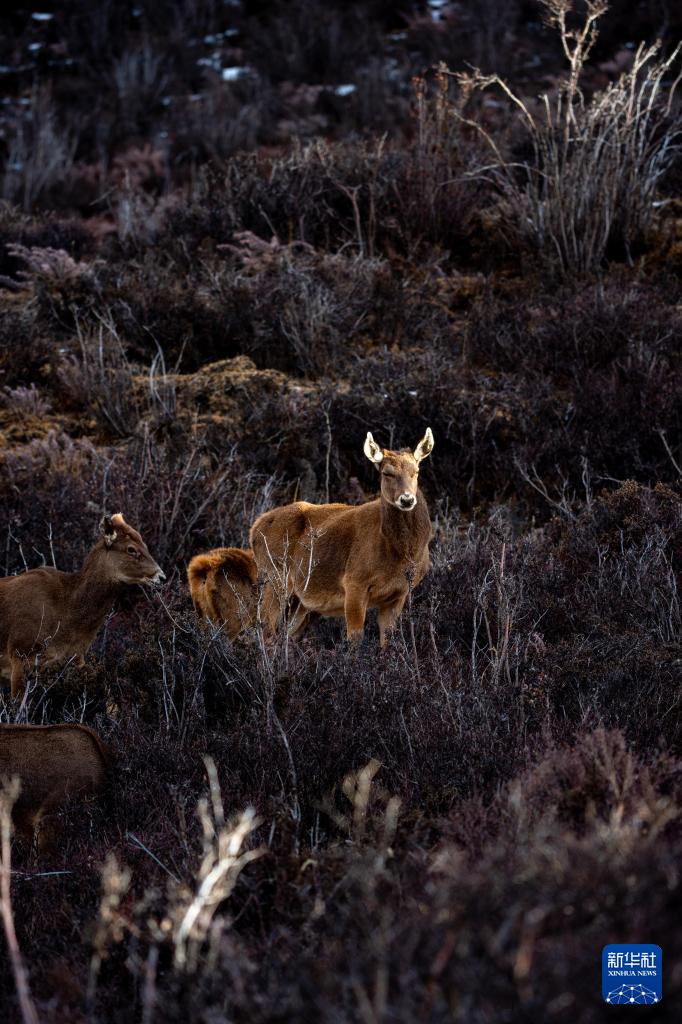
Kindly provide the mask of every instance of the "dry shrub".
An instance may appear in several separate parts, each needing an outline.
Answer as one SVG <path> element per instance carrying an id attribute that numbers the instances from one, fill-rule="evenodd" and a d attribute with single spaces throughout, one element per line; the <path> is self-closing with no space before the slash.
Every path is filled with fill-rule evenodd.
<path id="1" fill-rule="evenodd" d="M 245 229 L 264 239 L 276 234 L 282 242 L 301 241 L 334 254 L 351 248 L 364 257 L 400 255 L 415 259 L 430 255 L 435 246 L 462 257 L 470 256 L 471 220 L 481 202 L 483 187 L 464 176 L 463 171 L 472 165 L 476 151 L 471 142 L 450 144 L 460 138 L 459 126 L 447 115 L 451 107 L 446 78 L 440 78 L 434 91 L 420 79 L 415 102 L 415 138 L 408 149 L 390 144 L 384 139 L 329 144 L 321 140 L 305 145 L 296 144 L 288 153 L 274 160 L 243 154 L 228 161 L 222 173 L 204 173 L 195 186 L 191 202 L 169 212 L 165 232 L 174 251 L 179 247 L 175 239 L 183 239 L 178 259 L 187 260 L 189 251 L 210 239 L 225 243 Z"/>
<path id="2" fill-rule="evenodd" d="M 21 386 L 13 388 L 5 387 L 0 393 L 0 406 L 19 416 L 31 416 L 42 417 L 50 411 L 50 403 L 36 388 L 34 383 L 27 387 Z"/>
<path id="3" fill-rule="evenodd" d="M 27 303 L 22 300 L 16 305 L 3 304 L 4 308 L 0 317 L 0 384 L 6 387 L 30 387 L 32 382 L 43 377 L 54 355 L 53 341 L 41 328 L 37 309 L 33 303 Z"/>
<path id="4" fill-rule="evenodd" d="M 175 413 L 175 394 L 173 382 L 167 375 L 163 352 L 159 349 L 145 376 L 147 386 L 140 387 L 139 378 L 143 376 L 142 368 L 134 366 L 129 360 L 111 313 L 107 311 L 98 318 L 97 330 L 85 329 L 77 319 L 78 353 L 63 359 L 57 371 L 60 393 L 72 405 L 92 411 L 107 436 L 130 437 L 135 435 L 143 428 L 148 431 L 161 429 L 172 421 Z"/>
<path id="5" fill-rule="evenodd" d="M 634 251 L 650 236 L 655 218 L 654 202 L 659 182 L 679 148 L 681 125 L 679 116 L 672 112 L 676 83 L 669 83 L 679 55 L 679 47 L 666 59 L 659 57 L 660 45 L 638 47 L 631 68 L 605 89 L 586 100 L 579 82 L 596 38 L 598 21 L 609 6 L 604 0 L 589 0 L 582 26 L 572 31 L 566 22 L 573 6 L 563 0 L 545 0 L 544 7 L 549 23 L 558 29 L 570 70 L 552 98 L 544 94 L 538 114 L 497 75 L 463 74 L 457 76 L 466 96 L 470 91 L 496 85 L 519 110 L 533 157 L 522 165 L 523 179 L 519 185 L 517 165 L 504 158 L 492 136 L 474 120 L 465 122 L 478 129 L 491 147 L 494 164 L 485 171 L 496 179 L 505 198 L 509 220 L 517 232 L 519 244 L 525 240 L 559 277 L 588 274 L 600 269 L 608 255 L 621 252 L 630 260 Z"/>
<path id="6" fill-rule="evenodd" d="M 32 91 L 29 105 L 21 111 L 11 129 L 0 189 L 3 199 L 16 203 L 26 212 L 31 212 L 38 202 L 47 202 L 58 186 L 62 187 L 72 173 L 78 138 L 62 125 L 48 88 L 37 88 Z"/>
<path id="7" fill-rule="evenodd" d="M 268 245 L 250 235 L 239 237 L 239 246 L 231 246 L 240 268 L 216 274 L 214 303 L 218 308 L 229 309 L 239 305 L 250 326 L 250 338 L 242 340 L 242 350 L 252 356 L 258 364 L 301 373 L 314 377 L 329 371 L 332 366 L 341 371 L 358 341 L 372 336 L 380 327 L 382 292 L 390 292 L 391 282 L 389 269 L 378 260 L 318 254 L 309 246 L 282 246 L 276 238 Z"/>

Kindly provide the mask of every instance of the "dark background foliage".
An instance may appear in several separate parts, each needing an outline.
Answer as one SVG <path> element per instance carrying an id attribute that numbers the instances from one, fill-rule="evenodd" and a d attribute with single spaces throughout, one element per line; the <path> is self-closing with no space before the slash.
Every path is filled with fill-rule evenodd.
<path id="1" fill-rule="evenodd" d="M 6 575 L 45 562 L 70 570 L 82 563 L 103 512 L 122 511 L 140 530 L 170 578 L 159 595 L 131 594 L 117 605 L 80 671 L 36 672 L 27 710 L 29 722 L 82 721 L 96 728 L 116 754 L 113 784 L 101 807 L 65 811 L 61 842 L 45 864 L 16 844 L 12 890 L 18 936 L 41 1021 L 213 1021 L 598 1021 L 600 948 L 607 942 L 657 941 L 665 950 L 665 1003 L 646 1012 L 656 1020 L 677 1019 L 682 983 L 679 918 L 681 621 L 679 591 L 682 521 L 680 160 L 670 160 L 637 246 L 623 247 L 621 208 L 603 258 L 590 273 L 563 272 L 522 234 L 518 196 L 479 169 L 490 160 L 479 133 L 459 120 L 455 84 L 432 66 L 500 72 L 526 101 L 554 88 L 565 70 L 559 41 L 532 0 L 451 3 L 179 0 L 137 4 L 73 0 L 33 12 L 19 3 L 5 9 L 0 42 L 0 547 Z M 384 446 L 413 445 L 429 425 L 437 444 L 421 475 L 434 522 L 433 569 L 413 596 L 388 650 L 379 654 L 374 620 L 358 650 L 348 649 L 339 622 L 314 622 L 300 641 L 265 646 L 258 633 L 233 646 L 197 627 L 183 576 L 189 557 L 211 546 L 244 543 L 255 515 L 286 499 L 365 501 L 377 488 L 361 446 L 368 428 Z M 175 884 L 193 887 L 202 853 L 197 803 L 207 793 L 205 754 L 215 762 L 227 815 L 254 807 L 260 823 L 248 843 L 264 848 L 217 911 L 223 921 L 191 976 L 173 967 L 171 941 L 150 925 L 167 915 Z M 679 4 L 612 2 L 581 80 L 587 100 L 631 65 L 634 42 L 660 40 L 666 57 L 682 34 Z M 530 159 L 530 144 L 505 97 L 482 93 L 466 109 L 492 135 L 509 165 Z M 130 876 L 113 919 L 100 907 L 104 863 L 110 853 Z M 0 964 L 0 1002 L 7 1020 L 18 1019 L 13 976 L 5 957 Z M 373 778 L 365 804 L 347 783 L 369 764 Z M 18 715 L 4 689 L 0 721 Z"/>

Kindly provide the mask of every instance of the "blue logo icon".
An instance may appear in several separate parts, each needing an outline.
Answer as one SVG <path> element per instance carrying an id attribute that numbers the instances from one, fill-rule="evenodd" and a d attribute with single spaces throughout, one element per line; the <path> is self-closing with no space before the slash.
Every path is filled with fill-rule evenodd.
<path id="1" fill-rule="evenodd" d="M 662 1001 L 662 966 L 663 956 L 661 947 L 654 944 L 611 944 L 604 947 L 602 953 L 602 994 L 605 1002 L 612 1005 L 652 1005 Z"/>

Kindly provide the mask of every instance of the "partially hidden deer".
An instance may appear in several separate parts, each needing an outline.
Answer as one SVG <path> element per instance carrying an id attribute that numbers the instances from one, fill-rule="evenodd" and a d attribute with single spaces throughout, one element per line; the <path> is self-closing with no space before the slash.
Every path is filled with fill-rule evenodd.
<path id="1" fill-rule="evenodd" d="M 367 610 L 377 608 L 381 647 L 383 647 L 402 610 L 411 587 L 416 588 L 428 570 L 431 525 L 427 504 L 418 486 L 420 463 L 433 451 L 434 441 L 430 427 L 414 450 L 395 451 L 380 448 L 368 432 L 363 452 L 380 473 L 381 497 L 360 505 L 295 503 L 266 512 L 252 525 L 250 540 L 259 573 L 266 581 L 262 602 L 262 618 L 269 629 L 274 630 L 286 600 L 294 607 L 289 629 L 294 634 L 301 629 L 311 612 L 344 619 L 349 640 L 362 636 Z"/>
<path id="2" fill-rule="evenodd" d="M 17 832 L 26 840 L 31 842 L 37 830 L 40 849 L 45 849 L 54 837 L 54 829 L 48 820 L 68 799 L 93 797 L 104 788 L 111 763 L 111 754 L 96 733 L 88 727 L 76 724 L 66 724 L 42 726 L 1 724 L 0 729 L 0 778 L 19 778 L 20 791 L 13 809 L 13 819 Z"/>
<path id="3" fill-rule="evenodd" d="M 233 640 L 246 629 L 256 623 L 256 587 L 258 571 L 252 551 L 231 547 L 221 547 L 196 556 L 190 561 L 187 572 L 189 588 L 198 619 L 210 621 L 221 628 L 229 639 Z"/>
<path id="4" fill-rule="evenodd" d="M 34 568 L 16 576 L 0 579 L 0 669 L 10 675 L 12 698 L 22 698 L 25 688 L 25 671 L 28 663 L 37 659 L 45 666 L 74 659 L 78 667 L 84 666 L 84 657 L 117 597 L 125 586 L 160 583 L 166 576 L 150 554 L 140 534 L 118 513 L 101 521 L 101 536 L 86 558 L 81 570 L 63 573 L 52 567 Z"/>

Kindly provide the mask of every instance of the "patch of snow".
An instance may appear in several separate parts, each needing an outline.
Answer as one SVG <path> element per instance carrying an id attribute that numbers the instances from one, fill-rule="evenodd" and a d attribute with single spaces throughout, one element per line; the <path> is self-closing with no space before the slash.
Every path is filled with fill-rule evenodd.
<path id="1" fill-rule="evenodd" d="M 220 55 L 214 53 L 209 57 L 205 57 L 197 59 L 197 66 L 206 66 L 216 71 L 221 71 L 221 66 Z"/>
<path id="2" fill-rule="evenodd" d="M 239 34 L 239 30 L 236 28 L 230 28 L 219 33 L 204 35 L 203 42 L 207 45 L 216 45 L 223 41 L 227 38 L 231 38 Z"/>
<path id="3" fill-rule="evenodd" d="M 40 22 L 45 22 L 49 21 L 53 19 L 54 15 L 53 13 L 43 12 L 36 12 L 31 14 L 32 20 Z"/>
<path id="4" fill-rule="evenodd" d="M 436 21 L 440 20 L 442 9 L 448 6 L 449 0 L 428 0 L 428 5 L 432 19 L 432 20 Z"/>
<path id="5" fill-rule="evenodd" d="M 345 83 L 347 84 L 342 84 L 335 87 L 334 91 L 336 95 L 344 97 L 350 95 L 357 90 L 357 86 L 352 83 Z"/>
<path id="6" fill-rule="evenodd" d="M 235 81 L 242 77 L 250 71 L 249 66 L 238 67 L 240 66 L 234 66 L 230 67 L 222 68 L 222 80 L 228 82 Z"/>
<path id="7" fill-rule="evenodd" d="M 26 63 L 14 66 L 0 65 L 0 75 L 9 74 L 17 74 L 29 71 L 33 71 L 36 67 L 36 63 Z M 31 102 L 27 100 L 26 102 Z"/>
<path id="8" fill-rule="evenodd" d="M 37 52 L 42 49 L 44 44 L 40 42 L 36 42 L 28 45 L 28 50 L 33 53 Z"/>

